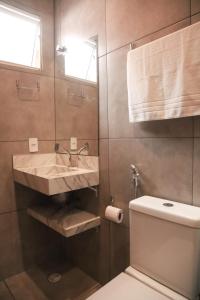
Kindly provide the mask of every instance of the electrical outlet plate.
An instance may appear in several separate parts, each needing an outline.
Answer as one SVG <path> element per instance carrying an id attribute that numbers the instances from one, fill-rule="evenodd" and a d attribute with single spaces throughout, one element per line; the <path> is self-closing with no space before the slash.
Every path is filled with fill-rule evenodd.
<path id="1" fill-rule="evenodd" d="M 38 139 L 36 138 L 29 138 L 29 152 L 33 153 L 34 152 L 38 152 Z"/>
<path id="2" fill-rule="evenodd" d="M 77 137 L 71 137 L 70 140 L 70 150 L 74 151 L 77 150 Z"/>

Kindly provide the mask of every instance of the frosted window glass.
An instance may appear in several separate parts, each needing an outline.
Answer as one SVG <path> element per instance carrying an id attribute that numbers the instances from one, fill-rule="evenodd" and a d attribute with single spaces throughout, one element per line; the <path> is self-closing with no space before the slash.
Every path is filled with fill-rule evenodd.
<path id="1" fill-rule="evenodd" d="M 27 13 L 10 6 L 5 5 L 0 1 L 0 61 L 17 64 L 39 69 L 40 67 L 40 19 L 36 16 L 31 15 Z"/>
<path id="2" fill-rule="evenodd" d="M 94 82 L 96 83 L 97 81 L 97 54 L 96 43 L 91 41 L 88 41 L 84 42 L 79 42 L 81 43 L 76 42 L 72 42 L 66 45 L 67 50 L 65 56 L 65 75 L 66 75 Z"/>

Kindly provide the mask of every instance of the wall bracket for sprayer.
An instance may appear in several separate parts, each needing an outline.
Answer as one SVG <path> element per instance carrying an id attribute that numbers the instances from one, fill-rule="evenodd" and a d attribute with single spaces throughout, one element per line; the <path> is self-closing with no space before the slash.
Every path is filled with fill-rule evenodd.
<path id="1" fill-rule="evenodd" d="M 137 198 L 137 193 L 140 182 L 140 174 L 138 169 L 135 165 L 131 164 L 130 166 L 131 170 L 131 181 L 134 185 L 134 198 Z"/>

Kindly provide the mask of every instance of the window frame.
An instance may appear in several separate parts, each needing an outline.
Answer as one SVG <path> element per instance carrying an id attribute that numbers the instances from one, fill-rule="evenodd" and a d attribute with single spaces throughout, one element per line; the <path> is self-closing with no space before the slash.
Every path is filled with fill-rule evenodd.
<path id="1" fill-rule="evenodd" d="M 96 68 L 97 76 L 97 80 L 96 82 L 89 80 L 77 77 L 71 75 L 67 75 L 64 69 L 64 74 L 63 78 L 70 81 L 72 80 L 72 81 L 74 80 L 81 83 L 85 83 L 91 86 L 96 86 L 98 85 L 99 77 L 99 65 L 98 60 L 99 62 L 98 47 L 98 36 L 94 36 L 94 37 L 89 38 L 91 39 L 87 39 L 83 42 L 91 41 L 90 40 L 95 42 L 96 44 Z M 64 57 L 63 61 L 64 63 L 64 67 L 65 65 L 65 56 L 62 57 Z"/>
<path id="2" fill-rule="evenodd" d="M 28 71 L 32 73 L 35 73 L 40 74 L 43 70 L 43 49 L 42 44 L 43 38 L 42 40 L 43 25 L 42 18 L 41 14 L 37 11 L 31 8 L 23 7 L 25 6 L 19 5 L 19 6 L 15 3 L 10 4 L 10 2 L 6 1 L 2 1 L 0 0 L 0 4 L 4 6 L 12 9 L 17 12 L 21 13 L 23 18 L 28 20 L 28 16 L 32 18 L 39 19 L 40 25 L 40 67 L 33 67 L 21 64 L 11 62 L 2 60 L 0 58 L 0 68 L 4 68 L 14 70 L 24 71 Z M 13 14 L 14 16 L 14 11 Z"/>

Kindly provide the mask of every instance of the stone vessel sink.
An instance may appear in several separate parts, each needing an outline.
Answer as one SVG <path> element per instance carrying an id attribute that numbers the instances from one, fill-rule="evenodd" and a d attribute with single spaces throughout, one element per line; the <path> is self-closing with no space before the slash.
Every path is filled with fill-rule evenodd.
<path id="1" fill-rule="evenodd" d="M 92 156 L 73 156 L 73 163 L 75 163 L 76 167 L 72 167 L 67 155 L 63 155 L 54 153 L 48 154 L 39 154 L 19 155 L 13 156 L 13 170 L 14 180 L 19 183 L 30 188 L 38 191 L 47 195 L 53 195 L 74 190 L 76 190 L 88 187 L 97 186 L 99 183 L 99 176 L 98 157 Z"/>

